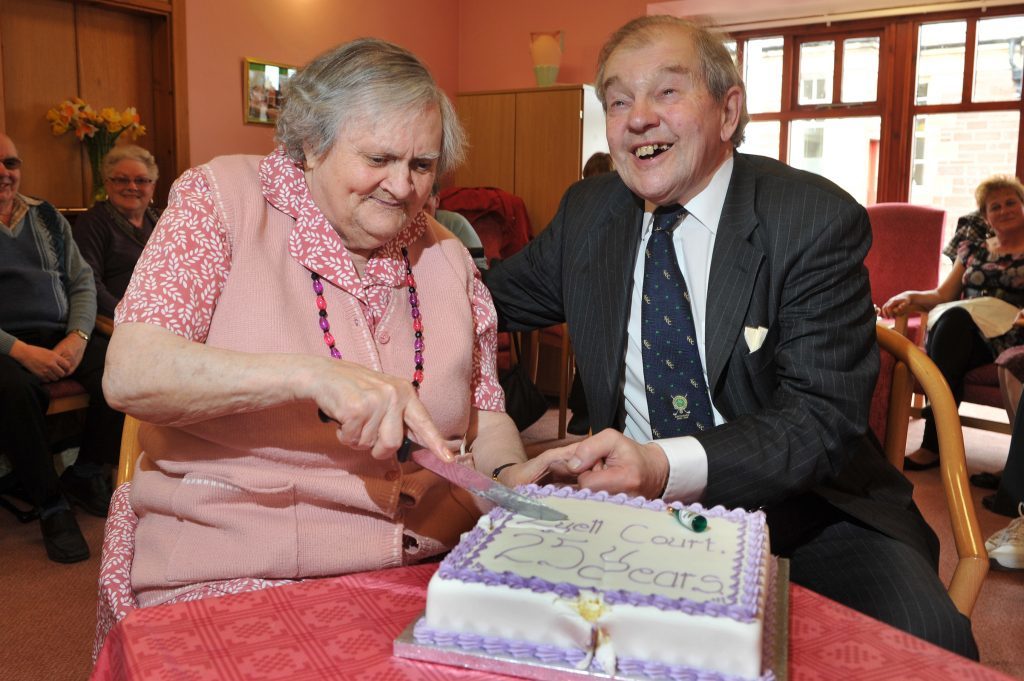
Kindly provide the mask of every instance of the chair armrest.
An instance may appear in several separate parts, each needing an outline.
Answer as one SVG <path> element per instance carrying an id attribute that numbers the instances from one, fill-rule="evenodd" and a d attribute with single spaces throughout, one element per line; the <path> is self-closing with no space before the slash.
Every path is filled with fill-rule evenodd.
<path id="1" fill-rule="evenodd" d="M 112 319 L 103 315 L 97 315 L 95 322 L 95 331 L 103 334 L 109 337 L 112 335 L 114 327 L 114 323 Z"/>

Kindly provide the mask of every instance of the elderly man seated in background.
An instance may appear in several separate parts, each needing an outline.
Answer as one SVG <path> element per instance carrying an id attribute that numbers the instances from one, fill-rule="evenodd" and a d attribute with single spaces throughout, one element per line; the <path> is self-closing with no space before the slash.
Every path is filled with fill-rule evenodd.
<path id="1" fill-rule="evenodd" d="M 68 497 L 93 515 L 105 517 L 111 492 L 108 465 L 117 458 L 123 417 L 104 402 L 101 385 L 107 340 L 91 336 L 96 313 L 96 294 L 91 271 L 73 241 L 69 224 L 51 204 L 19 194 L 22 162 L 12 139 L 0 132 L 0 292 L 0 416 L 0 448 L 11 459 L 17 479 L 31 502 L 39 509 L 44 546 L 51 561 L 70 563 L 88 559 L 89 550 L 69 505 Z M 48 444 L 45 418 L 50 396 L 44 385 L 71 376 L 88 389 L 90 400 L 78 460 L 58 479 Z"/>

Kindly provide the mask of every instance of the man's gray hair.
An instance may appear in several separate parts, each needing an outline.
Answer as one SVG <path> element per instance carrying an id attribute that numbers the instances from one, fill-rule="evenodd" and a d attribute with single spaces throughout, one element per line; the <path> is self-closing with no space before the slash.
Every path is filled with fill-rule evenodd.
<path id="1" fill-rule="evenodd" d="M 700 63 L 699 76 L 716 102 L 722 103 L 728 90 L 734 86 L 740 87 L 743 92 L 742 104 L 737 127 L 730 140 L 736 148 L 743 142 L 745 128 L 749 120 L 746 104 L 745 87 L 737 67 L 724 44 L 726 36 L 713 28 L 689 20 L 667 15 L 649 15 L 632 20 L 616 31 L 603 46 L 599 56 L 595 88 L 598 99 L 607 112 L 607 104 L 605 100 L 607 61 L 617 49 L 642 47 L 663 29 L 680 28 L 688 32 L 692 38 Z"/>
<path id="2" fill-rule="evenodd" d="M 106 155 L 102 161 L 101 174 L 104 180 L 109 179 L 110 174 L 118 163 L 124 160 L 132 160 L 142 163 L 147 169 L 147 176 L 154 181 L 159 177 L 158 167 L 155 159 L 149 151 L 137 145 L 122 145 L 113 147 Z"/>
<path id="3" fill-rule="evenodd" d="M 362 38 L 342 45 L 316 58 L 286 82 L 283 88 L 284 104 L 277 122 L 276 138 L 293 160 L 305 163 L 305 148 L 319 156 L 332 149 L 339 127 L 365 115 L 379 117 L 434 105 L 438 107 L 442 124 L 442 143 L 437 168 L 439 176 L 458 166 L 465 156 L 465 132 L 449 99 L 435 82 L 426 67 L 410 52 L 396 45 L 378 39 Z"/>

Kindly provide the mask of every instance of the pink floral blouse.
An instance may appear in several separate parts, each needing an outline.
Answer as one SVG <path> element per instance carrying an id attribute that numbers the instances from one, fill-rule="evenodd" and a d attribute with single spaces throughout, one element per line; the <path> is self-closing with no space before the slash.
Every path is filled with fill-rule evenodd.
<path id="1" fill-rule="evenodd" d="M 116 323 L 141 322 L 157 325 L 198 343 L 206 341 L 217 300 L 231 271 L 231 246 L 203 171 L 195 168 L 186 171 L 173 185 L 167 206 L 136 267 L 132 281 L 116 312 Z M 371 330 L 379 323 L 395 291 L 403 291 L 405 275 L 401 257 L 371 257 L 360 279 L 347 251 L 339 251 L 324 237 L 333 229 L 311 198 L 302 172 L 280 147 L 260 162 L 261 191 L 268 202 L 297 221 L 289 242 L 294 255 L 302 255 L 318 264 L 319 271 L 359 300 L 365 319 Z M 504 411 L 504 394 L 496 378 L 497 320 L 491 296 L 476 273 L 471 300 L 475 330 L 473 361 L 473 407 L 484 410 Z M 378 251 L 385 256 L 420 238 L 426 228 L 426 216 L 421 212 L 397 237 Z M 466 251 L 467 263 L 473 261 Z"/>

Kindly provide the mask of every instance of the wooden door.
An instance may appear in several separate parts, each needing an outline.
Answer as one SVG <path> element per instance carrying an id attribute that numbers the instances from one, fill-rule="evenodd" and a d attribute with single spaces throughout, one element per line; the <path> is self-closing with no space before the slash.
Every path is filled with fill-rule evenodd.
<path id="1" fill-rule="evenodd" d="M 72 4 L 58 0 L 0 0 L 0 42 L 2 65 L 3 103 L 0 128 L 13 139 L 24 162 L 20 192 L 44 198 L 59 206 L 81 206 L 83 163 L 80 145 L 71 134 L 67 139 L 54 138 L 45 117 L 47 110 L 78 91 L 75 49 L 74 8 Z"/>
<path id="2" fill-rule="evenodd" d="M 581 177 L 582 135 L 582 89 L 577 87 L 568 89 L 524 91 L 516 94 L 515 133 L 515 193 L 523 199 L 527 207 L 534 236 L 544 230 L 555 214 L 562 196 L 567 188 Z"/>
<path id="3" fill-rule="evenodd" d="M 97 109 L 108 106 L 121 110 L 134 105 L 148 133 L 133 142 L 153 152 L 162 175 L 155 194 L 157 204 L 163 204 L 176 173 L 174 115 L 170 87 L 171 76 L 169 16 L 158 12 L 138 12 L 127 9 L 57 0 L 0 0 L 0 111 L 0 127 L 13 138 L 25 163 L 21 191 L 26 194 L 41 197 L 60 207 L 89 206 L 91 195 L 91 171 L 83 144 L 71 133 L 53 137 L 45 117 L 46 111 L 76 94 Z M 117 143 L 132 143 L 124 135 Z"/>
<path id="4" fill-rule="evenodd" d="M 456 108 L 468 135 L 469 147 L 466 162 L 455 173 L 455 185 L 469 187 L 496 187 L 515 194 L 515 95 L 509 93 L 459 95 L 456 100 Z"/>

